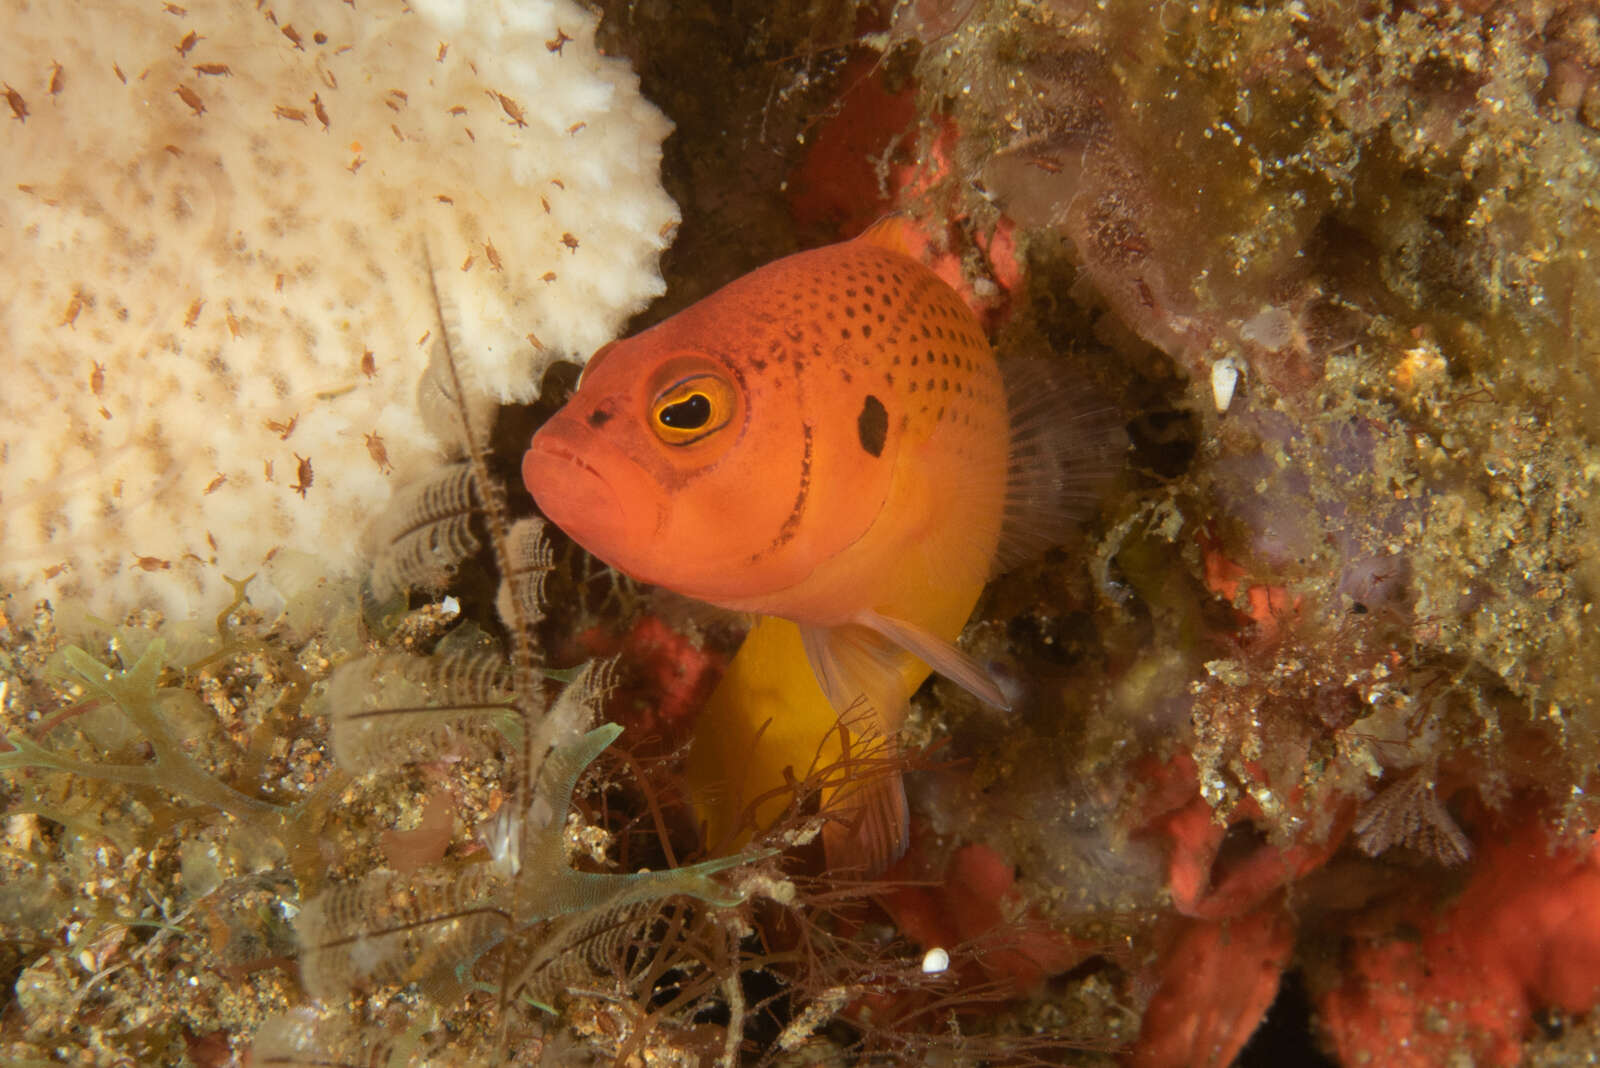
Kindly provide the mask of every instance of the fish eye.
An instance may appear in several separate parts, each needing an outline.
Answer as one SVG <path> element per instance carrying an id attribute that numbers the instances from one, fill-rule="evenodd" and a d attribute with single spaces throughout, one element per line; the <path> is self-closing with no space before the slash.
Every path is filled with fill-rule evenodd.
<path id="1" fill-rule="evenodd" d="M 721 376 L 710 374 L 696 374 L 676 381 L 658 393 L 651 407 L 651 425 L 657 436 L 667 444 L 682 446 L 702 440 L 728 423 L 734 413 L 735 397 L 731 384 Z"/>
<path id="2" fill-rule="evenodd" d="M 683 399 L 661 409 L 657 417 L 663 425 L 678 430 L 693 430 L 702 428 L 709 421 L 711 414 L 711 404 L 709 398 L 703 393 L 696 392 Z"/>

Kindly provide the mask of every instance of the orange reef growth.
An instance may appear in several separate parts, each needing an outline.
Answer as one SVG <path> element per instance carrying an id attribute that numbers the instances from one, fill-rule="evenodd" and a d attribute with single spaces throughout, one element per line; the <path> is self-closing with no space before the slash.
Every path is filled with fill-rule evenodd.
<path id="1" fill-rule="evenodd" d="M 1552 1009 L 1577 1016 L 1590 1012 L 1600 998 L 1600 860 L 1587 836 L 1576 842 L 1553 834 L 1539 810 L 1519 805 L 1499 818 L 1485 821 L 1474 841 L 1479 857 L 1459 894 L 1446 903 L 1427 898 L 1365 916 L 1351 925 L 1349 946 L 1338 966 L 1323 973 L 1329 985 L 1318 998 L 1318 1013 L 1330 1043 L 1344 1064 L 1377 1061 L 1411 1068 L 1446 1063 L 1464 1054 L 1477 1064 L 1520 1064 L 1537 1015 Z"/>

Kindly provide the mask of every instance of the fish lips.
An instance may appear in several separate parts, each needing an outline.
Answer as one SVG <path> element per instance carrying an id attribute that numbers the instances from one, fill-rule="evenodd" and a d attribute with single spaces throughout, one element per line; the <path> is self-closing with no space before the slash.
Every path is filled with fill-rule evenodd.
<path id="1" fill-rule="evenodd" d="M 523 481 L 543 514 L 587 550 L 611 565 L 628 570 L 628 545 L 647 544 L 660 524 L 660 516 L 650 503 L 656 491 L 648 476 L 619 450 L 590 436 L 571 437 L 552 422 L 535 434 L 522 462 Z"/>

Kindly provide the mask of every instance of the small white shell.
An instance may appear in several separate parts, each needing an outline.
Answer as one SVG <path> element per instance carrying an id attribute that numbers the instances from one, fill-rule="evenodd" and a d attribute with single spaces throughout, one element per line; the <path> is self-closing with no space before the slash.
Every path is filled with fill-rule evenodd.
<path id="1" fill-rule="evenodd" d="M 1215 361 L 1211 367 L 1211 385 L 1215 406 L 1219 412 L 1224 412 L 1228 409 L 1243 371 L 1241 363 L 1234 357 L 1230 355 Z"/>
<path id="2" fill-rule="evenodd" d="M 949 965 L 949 954 L 944 948 L 934 947 L 926 951 L 921 966 L 923 973 L 928 974 L 937 974 L 945 972 Z"/>

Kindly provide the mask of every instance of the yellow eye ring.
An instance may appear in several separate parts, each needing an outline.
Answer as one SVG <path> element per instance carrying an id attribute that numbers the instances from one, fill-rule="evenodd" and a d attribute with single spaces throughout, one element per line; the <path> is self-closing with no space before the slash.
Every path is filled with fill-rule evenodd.
<path id="1" fill-rule="evenodd" d="M 663 389 L 652 402 L 650 417 L 651 428 L 662 441 L 670 445 L 683 446 L 702 440 L 723 427 L 732 419 L 736 406 L 736 398 L 732 384 L 719 375 L 701 373 L 682 378 Z"/>

